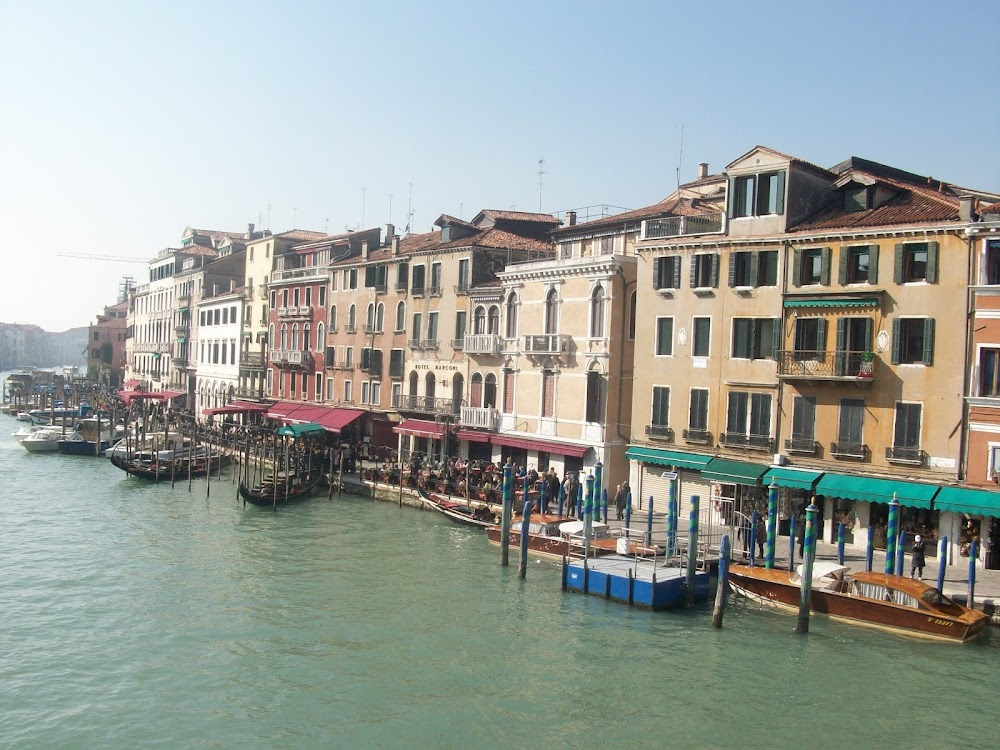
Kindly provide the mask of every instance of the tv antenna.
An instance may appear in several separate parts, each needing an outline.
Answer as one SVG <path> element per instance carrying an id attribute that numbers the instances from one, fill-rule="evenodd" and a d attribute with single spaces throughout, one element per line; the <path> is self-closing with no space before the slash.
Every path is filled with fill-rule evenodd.
<path id="1" fill-rule="evenodd" d="M 542 213 L 542 198 L 543 176 L 546 173 L 543 168 L 544 164 L 544 158 L 540 158 L 537 162 L 538 166 L 537 174 L 539 183 L 539 213 Z"/>
<path id="2" fill-rule="evenodd" d="M 683 155 L 684 126 L 682 123 L 681 130 L 680 145 L 678 163 L 675 172 L 676 180 L 677 184 L 677 188 L 679 191 L 680 183 L 680 172 Z"/>

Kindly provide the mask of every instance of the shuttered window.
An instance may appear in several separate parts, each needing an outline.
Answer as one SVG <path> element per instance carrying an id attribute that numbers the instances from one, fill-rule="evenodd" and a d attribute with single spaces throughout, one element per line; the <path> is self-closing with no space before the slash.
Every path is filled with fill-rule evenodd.
<path id="1" fill-rule="evenodd" d="M 655 351 L 657 356 L 669 356 L 673 354 L 673 317 L 658 317 L 656 320 L 656 347 Z"/>
<path id="2" fill-rule="evenodd" d="M 680 289 L 681 256 L 665 256 L 654 258 L 653 289 Z"/>
<path id="3" fill-rule="evenodd" d="M 708 389 L 692 389 L 690 393 L 690 401 L 688 427 L 691 430 L 702 431 L 707 430 L 708 424 L 708 403 L 709 393 Z"/>
<path id="4" fill-rule="evenodd" d="M 550 417 L 554 415 L 555 389 L 555 376 L 553 372 L 547 370 L 542 372 L 542 417 Z"/>
<path id="5" fill-rule="evenodd" d="M 798 396 L 793 399 L 792 436 L 793 440 L 815 441 L 815 416 L 817 399 L 813 397 L 804 397 Z"/>
<path id="6" fill-rule="evenodd" d="M 893 320 L 892 364 L 923 364 L 929 366 L 933 364 L 933 359 L 935 324 L 935 318 L 897 318 Z"/>
<path id="7" fill-rule="evenodd" d="M 894 434 L 893 447 L 897 449 L 916 449 L 920 447 L 920 428 L 922 405 L 918 403 L 906 403 L 898 402 L 896 406 Z"/>
<path id="8" fill-rule="evenodd" d="M 509 414 L 514 412 L 514 371 L 505 369 L 503 374 L 504 380 L 504 412 Z"/>
<path id="9" fill-rule="evenodd" d="M 666 427 L 669 425 L 669 404 L 670 388 L 662 386 L 653 386 L 652 403 L 651 426 Z"/>
<path id="10" fill-rule="evenodd" d="M 894 269 L 894 280 L 896 284 L 923 281 L 936 284 L 938 272 L 939 242 L 924 242 L 922 243 L 900 243 L 895 246 Z"/>

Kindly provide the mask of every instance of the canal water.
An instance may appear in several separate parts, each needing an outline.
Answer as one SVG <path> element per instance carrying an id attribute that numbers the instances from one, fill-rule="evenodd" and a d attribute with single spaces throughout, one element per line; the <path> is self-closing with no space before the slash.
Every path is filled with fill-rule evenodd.
<path id="1" fill-rule="evenodd" d="M 560 591 L 558 565 L 532 560 L 526 582 L 499 566 L 499 553 L 481 533 L 453 525 L 435 514 L 354 497 L 312 499 L 274 512 L 237 503 L 232 481 L 186 484 L 149 484 L 127 477 L 104 459 L 28 454 L 9 437 L 18 423 L 0 415 L 0 746 L 7 748 L 161 747 L 172 748 L 439 747 L 443 748 L 848 747 L 985 747 L 992 744 L 986 708 L 994 703 L 1000 636 L 963 646 L 920 642 L 815 618 L 808 637 L 794 633 L 794 618 L 735 601 L 720 632 L 711 628 L 709 606 L 667 613 L 650 613 Z"/>

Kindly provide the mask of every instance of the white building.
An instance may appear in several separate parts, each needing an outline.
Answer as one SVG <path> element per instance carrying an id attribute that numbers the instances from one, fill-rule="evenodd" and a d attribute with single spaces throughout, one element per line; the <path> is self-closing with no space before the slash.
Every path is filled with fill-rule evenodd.
<path id="1" fill-rule="evenodd" d="M 196 393 L 195 413 L 199 419 L 203 419 L 205 409 L 222 407 L 232 401 L 239 386 L 239 350 L 244 318 L 245 290 L 241 287 L 233 291 L 221 292 L 213 296 L 204 296 L 196 306 L 197 338 L 193 343 L 192 355 L 195 359 Z"/>

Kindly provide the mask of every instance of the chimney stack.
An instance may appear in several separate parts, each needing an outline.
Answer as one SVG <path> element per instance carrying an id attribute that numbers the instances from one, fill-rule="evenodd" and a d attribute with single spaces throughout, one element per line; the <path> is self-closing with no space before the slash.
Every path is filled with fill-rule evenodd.
<path id="1" fill-rule="evenodd" d="M 391 256 L 394 257 L 398 256 L 399 252 L 399 237 L 395 235 L 392 235 L 391 240 Z"/>
<path id="2" fill-rule="evenodd" d="M 959 220 L 967 222 L 973 220 L 974 206 L 974 200 L 973 196 L 959 196 Z"/>
<path id="3" fill-rule="evenodd" d="M 386 233 L 386 245 L 390 244 L 395 234 L 395 228 L 393 224 L 387 222 L 385 231 Z"/>
<path id="4" fill-rule="evenodd" d="M 698 163 L 698 179 L 704 179 L 708 177 L 708 169 L 709 165 L 705 162 Z"/>
<path id="5" fill-rule="evenodd" d="M 246 235 L 246 239 L 252 239 L 255 227 L 254 223 L 248 223 L 247 233 Z"/>
<path id="6" fill-rule="evenodd" d="M 368 240 L 362 240 L 361 245 L 361 258 L 364 260 L 368 260 L 369 256 L 369 245 Z"/>
<path id="7" fill-rule="evenodd" d="M 566 211 L 566 226 L 575 226 L 577 218 L 577 211 Z"/>

